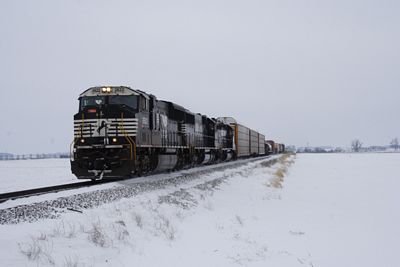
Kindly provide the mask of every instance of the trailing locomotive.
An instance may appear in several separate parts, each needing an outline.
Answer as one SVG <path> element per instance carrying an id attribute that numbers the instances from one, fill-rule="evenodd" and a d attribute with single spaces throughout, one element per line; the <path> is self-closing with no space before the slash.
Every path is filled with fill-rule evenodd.
<path id="1" fill-rule="evenodd" d="M 80 179 L 101 179 L 105 177 L 128 177 L 154 171 L 174 170 L 191 167 L 195 165 L 208 164 L 225 161 L 239 157 L 265 155 L 265 137 L 257 132 L 237 123 L 233 118 L 225 118 L 213 119 L 199 113 L 195 114 L 181 106 L 171 102 L 159 100 L 153 95 L 124 86 L 114 87 L 90 87 L 79 96 L 79 111 L 74 116 L 74 140 L 71 146 L 71 171 Z"/>

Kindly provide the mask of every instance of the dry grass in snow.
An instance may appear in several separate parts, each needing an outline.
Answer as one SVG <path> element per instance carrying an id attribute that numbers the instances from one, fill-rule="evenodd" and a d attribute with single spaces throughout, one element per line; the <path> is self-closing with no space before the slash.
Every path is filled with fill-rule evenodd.
<path id="1" fill-rule="evenodd" d="M 288 168 L 294 163 L 295 159 L 295 155 L 291 154 L 283 154 L 278 160 L 278 166 L 276 170 L 274 171 L 273 176 L 267 184 L 268 187 L 281 188 L 284 181 L 284 178 L 288 171 Z"/>

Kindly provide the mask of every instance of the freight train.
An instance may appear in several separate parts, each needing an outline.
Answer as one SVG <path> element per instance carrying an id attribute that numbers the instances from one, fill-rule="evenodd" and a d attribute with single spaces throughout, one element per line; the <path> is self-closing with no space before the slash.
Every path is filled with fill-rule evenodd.
<path id="1" fill-rule="evenodd" d="M 199 113 L 194 113 L 177 104 L 167 101 L 159 100 L 153 95 L 143 91 L 123 86 L 91 87 L 79 95 L 79 110 L 74 116 L 74 139 L 71 145 L 71 171 L 79 179 L 89 179 L 94 180 L 106 178 L 115 178 L 139 176 L 145 173 L 175 170 L 226 161 L 239 158 L 280 153 L 284 151 L 284 146 L 266 141 L 264 135 L 239 123 L 234 119 L 230 117 L 210 118 Z"/>

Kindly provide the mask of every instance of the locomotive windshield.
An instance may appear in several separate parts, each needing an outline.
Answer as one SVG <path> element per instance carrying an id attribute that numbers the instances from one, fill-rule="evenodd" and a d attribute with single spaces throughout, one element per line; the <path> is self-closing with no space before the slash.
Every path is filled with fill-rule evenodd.
<path id="1" fill-rule="evenodd" d="M 109 96 L 108 102 L 112 105 L 124 105 L 129 107 L 133 109 L 137 109 L 138 105 L 138 100 L 137 96 L 133 95 L 126 96 L 126 95 L 115 95 L 113 96 Z"/>
<path id="2" fill-rule="evenodd" d="M 88 107 L 99 107 L 106 104 L 115 105 L 123 105 L 129 107 L 133 109 L 137 109 L 138 107 L 138 97 L 134 95 L 111 95 L 109 96 L 86 96 L 81 98 L 80 105 L 81 110 L 82 110 Z"/>
<path id="3" fill-rule="evenodd" d="M 83 109 L 86 107 L 95 107 L 100 106 L 105 104 L 105 97 L 103 96 L 91 96 L 89 97 L 84 97 L 82 98 L 80 103 L 81 105 L 81 109 Z"/>

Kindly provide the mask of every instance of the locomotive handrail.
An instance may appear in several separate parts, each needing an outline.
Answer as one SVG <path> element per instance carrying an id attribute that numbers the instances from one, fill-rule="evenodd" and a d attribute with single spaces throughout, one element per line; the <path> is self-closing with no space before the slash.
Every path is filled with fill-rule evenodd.
<path id="1" fill-rule="evenodd" d="M 75 135 L 74 138 L 70 145 L 70 160 L 74 159 L 73 158 L 73 147 L 76 141 L 77 137 Z M 80 137 L 83 138 L 83 134 L 84 120 L 84 113 L 82 113 L 82 124 L 80 126 Z"/>
<path id="2" fill-rule="evenodd" d="M 80 129 L 80 136 L 82 139 L 83 135 L 84 121 L 84 113 L 82 113 L 82 121 Z"/>
<path id="3" fill-rule="evenodd" d="M 75 143 L 76 138 L 74 138 L 70 145 L 70 159 L 72 162 L 73 158 L 73 151 L 72 153 L 73 147 Z"/>
<path id="4" fill-rule="evenodd" d="M 124 131 L 123 123 L 122 123 L 118 126 L 120 126 L 120 130 L 121 129 L 124 136 L 129 143 L 130 149 L 130 159 L 132 159 L 132 143 L 130 139 L 126 133 L 125 129 Z"/>
<path id="5" fill-rule="evenodd" d="M 124 128 L 124 122 L 123 113 L 121 113 L 121 122 L 120 126 L 125 137 L 128 141 L 130 144 L 130 158 L 132 161 L 132 146 L 133 148 L 133 156 L 135 163 L 136 161 L 136 144 L 130 137 L 127 133 L 125 129 Z M 133 146 L 132 144 L 133 142 Z"/>

